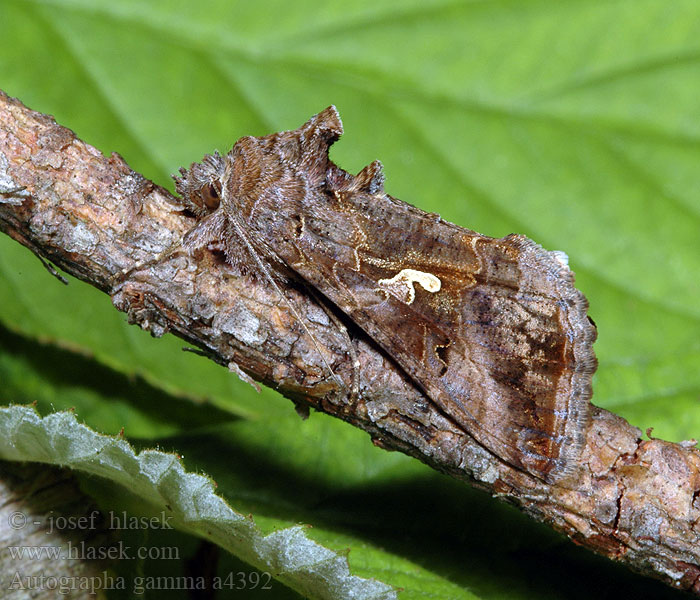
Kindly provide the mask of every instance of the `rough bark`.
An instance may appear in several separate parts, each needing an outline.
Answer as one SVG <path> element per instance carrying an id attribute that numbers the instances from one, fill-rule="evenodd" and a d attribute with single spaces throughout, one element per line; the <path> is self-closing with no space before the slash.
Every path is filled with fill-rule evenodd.
<path id="1" fill-rule="evenodd" d="M 347 353 L 347 339 L 313 297 L 299 289 L 286 289 L 346 390 L 353 390 L 353 373 L 359 373 L 360 398 L 339 389 L 326 375 L 327 371 L 318 351 L 277 293 L 262 278 L 236 277 L 217 253 L 206 251 L 190 256 L 177 251 L 163 260 L 134 270 L 121 283 L 118 274 L 157 257 L 194 225 L 194 218 L 183 213 L 168 192 L 131 170 L 117 154 L 107 158 L 46 115 L 34 112 L 4 94 L 0 96 L 0 190 L 25 189 L 0 195 L 0 229 L 62 269 L 110 294 L 116 308 L 127 313 L 130 321 L 158 336 L 170 332 L 205 350 L 218 363 L 277 389 L 303 407 L 310 406 L 342 419 L 368 432 L 376 444 L 409 454 L 436 469 L 497 495 L 590 549 L 673 586 L 700 594 L 700 454 L 693 443 L 678 444 L 656 439 L 642 440 L 640 431 L 613 413 L 594 407 L 579 472 L 551 486 L 500 461 L 447 419 L 372 342 L 355 332 L 360 365 L 356 372 Z"/>

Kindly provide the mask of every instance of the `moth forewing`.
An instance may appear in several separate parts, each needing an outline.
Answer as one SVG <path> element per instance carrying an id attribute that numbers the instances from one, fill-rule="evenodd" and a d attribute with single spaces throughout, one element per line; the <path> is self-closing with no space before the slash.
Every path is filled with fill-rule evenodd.
<path id="1" fill-rule="evenodd" d="M 543 269 L 536 244 L 521 238 L 495 240 L 431 219 L 420 224 L 424 235 L 435 243 L 424 243 L 419 252 L 405 241 L 410 221 L 392 248 L 390 236 L 379 237 L 386 226 L 369 227 L 353 239 L 377 240 L 376 244 L 365 242 L 358 248 L 332 234 L 348 229 L 345 225 L 316 231 L 313 219 L 308 219 L 304 235 L 294 242 L 307 260 L 295 262 L 292 268 L 350 316 L 374 341 L 381 345 L 455 422 L 502 459 L 531 473 L 553 481 L 569 472 L 581 446 L 580 430 L 587 424 L 591 363 L 581 370 L 577 365 L 576 348 L 592 344 L 592 326 L 580 312 L 581 299 L 564 274 L 554 284 L 570 295 L 565 301 L 561 291 L 544 285 L 552 273 L 529 272 L 535 267 Z M 336 218 L 354 220 L 346 197 L 333 213 Z M 428 219 L 411 210 L 409 219 Z M 384 210 L 385 223 L 396 219 Z M 573 321 L 579 330 L 561 325 Z M 428 247 L 440 248 L 440 252 L 429 254 Z M 353 260 L 336 260 L 353 254 Z"/>
<path id="2" fill-rule="evenodd" d="M 596 330 L 586 315 L 587 301 L 573 285 L 573 275 L 557 253 L 548 252 L 522 235 L 496 239 L 456 226 L 383 193 L 382 165 L 375 161 L 354 177 L 328 160 L 328 147 L 343 131 L 335 107 L 329 107 L 296 130 L 259 138 L 241 138 L 227 158 L 220 209 L 229 223 L 228 234 L 240 238 L 262 273 L 279 289 L 273 270 L 293 275 L 339 308 L 394 359 L 454 423 L 507 463 L 551 482 L 571 473 L 578 460 L 588 422 L 591 379 L 596 363 L 592 348 Z"/>

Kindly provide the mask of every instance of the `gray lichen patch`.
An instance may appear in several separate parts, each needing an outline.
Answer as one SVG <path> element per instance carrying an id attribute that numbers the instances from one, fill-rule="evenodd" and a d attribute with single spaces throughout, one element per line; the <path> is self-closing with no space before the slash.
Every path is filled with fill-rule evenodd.
<path id="1" fill-rule="evenodd" d="M 221 331 L 232 335 L 243 344 L 256 347 L 261 345 L 267 338 L 267 334 L 261 329 L 261 320 L 241 303 L 236 303 L 235 308 L 228 312 L 218 314 L 213 318 L 212 327 Z"/>
<path id="2" fill-rule="evenodd" d="M 312 305 L 307 309 L 306 316 L 309 320 L 315 323 L 325 326 L 330 326 L 330 320 L 327 314 L 321 307 Z"/>
<path id="3" fill-rule="evenodd" d="M 70 234 L 64 242 L 66 250 L 70 252 L 74 252 L 89 255 L 94 251 L 99 241 L 98 237 L 83 223 L 78 222 L 74 227 L 69 229 Z"/>
<path id="4" fill-rule="evenodd" d="M 30 196 L 29 192 L 20 188 L 9 174 L 9 163 L 6 156 L 0 152 L 0 203 L 19 205 Z"/>

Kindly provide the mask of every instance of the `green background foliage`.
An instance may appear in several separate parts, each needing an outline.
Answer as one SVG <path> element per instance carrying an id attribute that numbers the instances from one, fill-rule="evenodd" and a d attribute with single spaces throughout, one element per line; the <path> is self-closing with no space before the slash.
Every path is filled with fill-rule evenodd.
<path id="1" fill-rule="evenodd" d="M 238 137 L 294 128 L 330 103 L 338 106 L 346 131 L 330 156 L 352 173 L 378 157 L 385 165 L 388 192 L 456 223 L 493 236 L 522 232 L 549 249 L 566 251 L 599 329 L 594 402 L 669 440 L 700 436 L 700 69 L 700 4 L 695 0 L 550 0 L 289 2 L 93 0 L 0 0 L 0 87 L 34 109 L 48 113 L 104 152 L 119 151 L 134 169 L 172 190 L 169 174 L 216 148 L 226 152 Z M 224 370 L 182 350 L 177 338 L 151 339 L 113 310 L 107 297 L 73 279 L 67 288 L 52 280 L 28 251 L 2 236 L 0 250 L 0 403 L 37 401 L 40 412 L 75 406 L 79 417 L 97 430 L 114 434 L 123 426 L 128 439 L 178 450 L 189 467 L 212 474 L 224 496 L 269 529 L 299 522 L 314 524 L 311 537 L 335 549 L 349 548 L 352 572 L 403 587 L 401 598 L 585 598 L 623 588 L 631 595 L 649 584 L 577 549 L 513 511 L 406 458 L 374 449 L 366 435 L 318 413 L 302 423 L 287 402 L 268 389 L 259 395 Z"/>

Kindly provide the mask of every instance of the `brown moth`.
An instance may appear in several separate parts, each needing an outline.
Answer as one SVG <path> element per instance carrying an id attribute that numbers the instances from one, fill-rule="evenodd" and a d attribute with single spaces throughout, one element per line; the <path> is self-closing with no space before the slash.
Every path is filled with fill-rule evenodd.
<path id="1" fill-rule="evenodd" d="M 575 470 L 588 426 L 592 376 L 597 365 L 592 347 L 597 331 L 587 315 L 587 300 L 576 287 L 564 253 L 547 251 L 521 234 L 497 239 L 451 224 L 384 193 L 382 165 L 375 161 L 353 177 L 328 159 L 328 148 L 344 131 L 337 111 L 332 105 L 296 130 L 259 137 L 242 137 L 226 156 L 209 155 L 176 178 L 177 189 L 187 206 L 203 219 L 185 238 L 182 245 L 189 250 L 217 241 L 222 244 L 229 261 L 243 271 L 253 265 L 275 281 L 291 276 L 318 290 L 382 347 L 439 408 L 466 432 L 502 460 L 547 481 L 555 481 Z"/>

